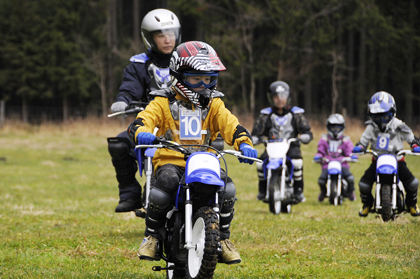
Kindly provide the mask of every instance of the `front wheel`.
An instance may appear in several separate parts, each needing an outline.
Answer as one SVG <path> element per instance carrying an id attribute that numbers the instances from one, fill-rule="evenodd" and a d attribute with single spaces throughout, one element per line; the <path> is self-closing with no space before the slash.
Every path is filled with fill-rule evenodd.
<path id="1" fill-rule="evenodd" d="M 211 207 L 203 207 L 198 210 L 193 219 L 192 238 L 192 243 L 195 247 L 195 249 L 189 249 L 188 253 L 187 270 L 188 278 L 212 278 L 217 264 L 218 256 L 218 250 L 220 241 L 219 220 L 217 213 Z"/>
<path id="2" fill-rule="evenodd" d="M 331 179 L 330 188 L 330 193 L 329 200 L 330 204 L 332 204 L 336 206 L 338 205 L 338 201 L 339 197 L 337 195 L 337 181 L 335 179 Z"/>
<path id="3" fill-rule="evenodd" d="M 277 172 L 273 172 L 269 183 L 269 197 L 268 201 L 269 201 L 269 211 L 275 214 L 279 214 L 282 210 L 282 202 L 280 198 L 280 185 L 281 181 L 280 180 L 281 178 Z"/>
<path id="4" fill-rule="evenodd" d="M 392 217 L 392 189 L 391 185 L 386 184 L 381 186 L 381 207 L 382 205 L 381 214 L 382 218 L 384 222 L 385 222 L 389 221 Z"/>

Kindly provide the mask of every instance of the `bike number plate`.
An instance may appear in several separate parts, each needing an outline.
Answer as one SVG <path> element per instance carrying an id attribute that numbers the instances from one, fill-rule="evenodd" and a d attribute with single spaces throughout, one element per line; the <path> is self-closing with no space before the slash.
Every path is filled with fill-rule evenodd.
<path id="1" fill-rule="evenodd" d="M 201 140 L 202 136 L 201 133 L 202 129 L 201 116 L 201 110 L 199 109 L 195 109 L 194 111 L 182 108 L 181 108 L 179 112 L 180 118 L 180 139 L 183 140 Z"/>
<path id="2" fill-rule="evenodd" d="M 378 136 L 376 146 L 377 149 L 386 150 L 388 150 L 390 139 L 390 135 L 386 133 L 379 133 Z"/>

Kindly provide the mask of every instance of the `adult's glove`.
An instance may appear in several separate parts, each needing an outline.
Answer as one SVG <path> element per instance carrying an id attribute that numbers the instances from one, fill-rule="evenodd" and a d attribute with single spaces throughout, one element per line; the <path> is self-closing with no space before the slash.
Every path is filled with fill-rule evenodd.
<path id="1" fill-rule="evenodd" d="M 299 139 L 302 143 L 307 144 L 309 143 L 311 139 L 310 135 L 306 134 L 301 134 L 299 137 Z"/>
<path id="2" fill-rule="evenodd" d="M 317 155 L 315 155 L 313 159 L 315 162 L 320 162 L 322 157 L 323 156 Z"/>
<path id="3" fill-rule="evenodd" d="M 122 101 L 116 101 L 118 102 L 114 102 L 111 106 L 111 111 L 114 113 L 123 111 L 127 108 L 128 104 Z"/>
<path id="4" fill-rule="evenodd" d="M 255 145 L 259 143 L 259 138 L 256 136 L 252 136 L 252 141 L 254 146 Z"/>
<path id="5" fill-rule="evenodd" d="M 352 153 L 363 153 L 364 149 L 363 146 L 358 145 L 354 147 L 352 151 Z"/>
<path id="6" fill-rule="evenodd" d="M 243 143 L 240 144 L 240 149 L 245 157 L 257 158 L 258 155 L 257 150 L 252 147 L 249 144 Z M 245 159 L 241 159 L 240 157 L 239 161 L 242 163 L 247 163 L 252 165 L 254 162 L 253 160 Z"/>
<path id="7" fill-rule="evenodd" d="M 419 146 L 416 144 L 412 146 L 414 154 L 415 153 L 420 153 L 420 146 Z"/>
<path id="8" fill-rule="evenodd" d="M 137 136 L 137 142 L 138 144 L 149 145 L 153 143 L 155 141 L 156 137 L 156 136 L 148 132 L 140 132 Z"/>

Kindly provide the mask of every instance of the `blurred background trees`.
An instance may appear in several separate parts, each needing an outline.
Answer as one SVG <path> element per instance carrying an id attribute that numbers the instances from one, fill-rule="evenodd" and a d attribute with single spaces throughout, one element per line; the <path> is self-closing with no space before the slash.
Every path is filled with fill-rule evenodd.
<path id="1" fill-rule="evenodd" d="M 228 70 L 221 74 L 218 90 L 224 92 L 226 105 L 236 113 L 252 117 L 268 104 L 266 93 L 270 83 L 280 79 L 286 81 L 292 88 L 292 104 L 305 108 L 308 116 L 322 119 L 334 111 L 360 119 L 366 119 L 366 102 L 375 91 L 384 90 L 390 92 L 397 100 L 398 116 L 410 124 L 420 123 L 420 1 L 412 0 L 397 1 L 385 0 L 179 0 L 175 1 L 117 0 L 32 0 L 0 0 L 0 99 L 5 103 L 6 117 L 19 117 L 25 121 L 54 120 L 91 115 L 105 116 L 118 91 L 124 69 L 132 55 L 146 51 L 141 40 L 140 31 L 141 20 L 148 11 L 157 8 L 168 8 L 177 14 L 182 24 L 182 40 L 202 40 L 213 46 Z"/>

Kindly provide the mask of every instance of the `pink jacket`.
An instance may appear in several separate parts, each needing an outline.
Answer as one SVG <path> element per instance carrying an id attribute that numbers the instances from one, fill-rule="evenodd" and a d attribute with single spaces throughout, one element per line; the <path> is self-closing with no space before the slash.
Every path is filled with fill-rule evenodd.
<path id="1" fill-rule="evenodd" d="M 320 139 L 318 143 L 317 152 L 315 156 L 325 157 L 330 160 L 332 159 L 336 159 L 340 160 L 344 157 L 349 157 L 352 152 L 354 146 L 350 138 L 346 136 L 342 135 L 339 139 L 333 140 L 329 134 L 323 134 Z M 327 169 L 328 163 L 323 160 L 322 165 L 322 169 Z M 351 168 L 347 162 L 343 162 L 341 167 Z"/>

